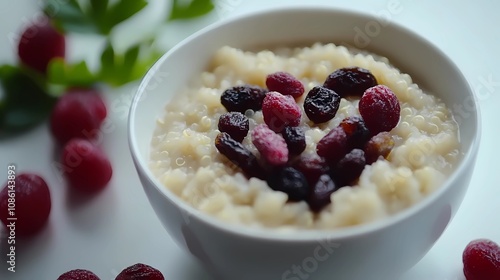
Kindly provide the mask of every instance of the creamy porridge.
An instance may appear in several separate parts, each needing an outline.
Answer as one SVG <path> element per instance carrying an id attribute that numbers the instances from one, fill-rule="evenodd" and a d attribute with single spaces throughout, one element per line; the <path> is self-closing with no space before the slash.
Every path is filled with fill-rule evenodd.
<path id="1" fill-rule="evenodd" d="M 386 59 L 366 54 L 353 54 L 343 46 L 316 44 L 310 47 L 289 49 L 283 48 L 272 51 L 248 52 L 225 46 L 215 53 L 209 69 L 198 76 L 197 80 L 167 104 L 164 115 L 157 120 L 157 127 L 152 140 L 150 167 L 154 174 L 165 186 L 193 207 L 227 222 L 259 227 L 278 228 L 337 228 L 365 223 L 383 218 L 403 210 L 416 203 L 440 186 L 453 169 L 460 155 L 457 125 L 446 106 L 440 100 L 422 91 L 409 76 L 392 67 Z M 302 111 L 306 94 L 316 86 L 322 85 L 328 75 L 338 68 L 354 66 L 366 68 L 376 77 L 378 83 L 392 89 L 400 103 L 400 120 L 390 132 L 395 145 L 386 159 L 382 158 L 366 166 L 359 177 L 352 185 L 337 189 L 330 197 L 332 202 L 318 212 L 311 211 L 306 201 L 290 202 L 284 192 L 272 190 L 264 180 L 245 177 L 239 168 L 218 151 L 214 144 L 215 139 L 219 133 L 218 126 L 219 117 L 227 111 L 221 103 L 221 94 L 230 87 L 248 84 L 266 88 L 265 80 L 268 74 L 280 71 L 288 72 L 300 80 L 306 92 L 296 100 Z M 346 117 L 360 115 L 358 108 L 359 98 L 342 98 L 335 117 L 329 121 L 319 124 L 312 123 L 303 111 L 299 126 L 305 131 L 306 147 L 301 156 L 316 156 L 316 144 Z M 258 125 L 264 123 L 262 111 L 245 111 L 249 120 L 250 131 Z M 259 158 L 259 153 L 252 141 L 249 133 L 242 141 L 243 146 Z"/>

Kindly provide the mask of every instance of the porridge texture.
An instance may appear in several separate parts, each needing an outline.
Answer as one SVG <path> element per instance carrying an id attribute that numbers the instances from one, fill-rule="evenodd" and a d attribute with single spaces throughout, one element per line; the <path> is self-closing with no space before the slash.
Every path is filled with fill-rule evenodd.
<path id="1" fill-rule="evenodd" d="M 410 76 L 391 66 L 385 58 L 363 53 L 353 53 L 343 46 L 317 43 L 309 47 L 299 48 L 285 48 L 255 52 L 248 52 L 226 46 L 216 52 L 208 70 L 197 76 L 195 81 L 168 104 L 163 115 L 157 121 L 157 126 L 152 142 L 150 168 L 162 184 L 193 207 L 229 223 L 242 224 L 255 227 L 287 229 L 330 229 L 367 223 L 392 215 L 417 203 L 440 186 L 453 169 L 461 154 L 459 148 L 458 127 L 447 107 L 439 99 L 423 91 L 412 80 Z M 240 170 L 216 149 L 213 141 L 219 133 L 218 126 L 219 117 L 228 111 L 221 105 L 221 94 L 229 87 L 248 84 L 266 87 L 265 81 L 268 74 L 280 71 L 289 72 L 304 84 L 305 93 L 296 100 L 302 111 L 303 103 L 309 90 L 323 83 L 328 75 L 339 68 L 353 66 L 369 69 L 380 84 L 388 86 L 397 96 L 401 108 L 400 119 L 396 127 L 390 131 L 395 144 L 387 159 L 381 158 L 370 165 L 366 165 L 358 180 L 350 186 L 342 187 L 331 195 L 331 203 L 318 212 L 311 211 L 306 202 L 287 202 L 288 198 L 285 193 L 272 190 L 265 181 L 255 178 L 247 179 Z M 360 116 L 358 109 L 359 98 L 341 98 L 339 109 L 334 118 L 327 122 L 319 124 L 312 123 L 303 112 L 299 126 L 305 130 L 306 148 L 302 155 L 316 155 L 316 144 L 332 129 L 348 116 Z M 259 124 L 264 123 L 261 111 L 248 111 L 250 131 Z M 259 158 L 259 153 L 253 144 L 249 133 L 241 142 Z"/>

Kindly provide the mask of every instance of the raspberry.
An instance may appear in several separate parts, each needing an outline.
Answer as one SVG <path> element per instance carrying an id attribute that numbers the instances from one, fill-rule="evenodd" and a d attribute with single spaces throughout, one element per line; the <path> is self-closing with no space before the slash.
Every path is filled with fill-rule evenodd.
<path id="1" fill-rule="evenodd" d="M 57 278 L 57 280 L 100 280 L 100 278 L 92 272 L 88 270 L 82 269 L 76 269 L 64 273 Z"/>
<path id="2" fill-rule="evenodd" d="M 162 273 L 158 270 L 150 266 L 143 264 L 139 263 L 125 268 L 114 280 L 163 280 L 165 279 Z"/>
<path id="3" fill-rule="evenodd" d="M 242 142 L 244 138 L 248 133 L 249 127 L 249 121 L 246 116 L 239 112 L 229 112 L 220 116 L 218 124 L 218 129 L 222 132 L 226 132 L 234 139 L 239 142 Z"/>
<path id="4" fill-rule="evenodd" d="M 305 149 L 306 147 L 306 140 L 304 130 L 299 127 L 291 127 L 287 126 L 282 132 L 283 137 L 287 145 L 290 155 L 298 155 L 302 153 Z"/>
<path id="5" fill-rule="evenodd" d="M 304 101 L 304 110 L 309 119 L 316 124 L 326 122 L 332 119 L 336 114 L 339 108 L 341 98 L 338 94 L 328 88 L 317 86 L 310 90 L 306 97 Z"/>
<path id="6" fill-rule="evenodd" d="M 9 180 L 0 193 L 0 218 L 4 225 L 8 225 L 11 221 L 7 218 L 16 218 L 15 230 L 17 235 L 24 236 L 33 234 L 41 230 L 48 220 L 51 209 L 51 197 L 49 189 L 43 178 L 35 174 L 21 173 L 16 176 L 13 182 Z M 15 194 L 15 212 L 11 215 L 9 209 L 9 199 L 11 194 Z"/>
<path id="7" fill-rule="evenodd" d="M 73 138 L 93 139 L 97 136 L 101 124 L 106 117 L 107 113 L 106 107 L 96 90 L 90 89 L 71 89 L 60 98 L 53 109 L 50 121 L 50 126 L 52 134 L 59 143 L 63 144 Z"/>
<path id="8" fill-rule="evenodd" d="M 256 157 L 246 148 L 239 142 L 231 138 L 230 134 L 223 132 L 218 134 L 215 140 L 215 145 L 219 152 L 228 158 L 232 162 L 237 166 L 242 169 L 243 172 L 248 178 L 255 177 L 262 179 L 264 179 L 266 175 L 265 171 L 260 165 Z"/>
<path id="9" fill-rule="evenodd" d="M 340 187 L 347 185 L 351 183 L 355 180 L 359 178 L 366 164 L 364 151 L 360 149 L 354 149 L 348 153 L 337 163 L 333 169 L 333 175 L 335 180 Z"/>
<path id="10" fill-rule="evenodd" d="M 381 157 L 385 158 L 388 156 L 395 144 L 389 132 L 381 132 L 370 139 L 366 144 L 364 148 L 366 164 L 371 164 L 376 161 Z"/>
<path id="11" fill-rule="evenodd" d="M 57 57 L 64 58 L 65 56 L 65 37 L 57 31 L 50 23 L 49 19 L 44 18 L 41 22 L 30 25 L 24 30 L 18 43 L 18 55 L 21 62 L 25 65 L 42 73 L 46 73 L 48 64 L 52 59 Z"/>
<path id="12" fill-rule="evenodd" d="M 314 186 L 320 177 L 320 176 L 329 172 L 329 168 L 324 159 L 316 155 L 310 156 L 301 156 L 299 160 L 294 163 L 293 166 L 295 168 L 299 171 L 306 177 L 307 181 L 310 186 Z"/>
<path id="13" fill-rule="evenodd" d="M 260 124 L 253 129 L 251 133 L 252 142 L 260 153 L 261 155 L 269 164 L 277 166 L 286 164 L 288 160 L 289 152 L 285 141 L 282 136 L 276 133 L 270 129 L 264 124 Z"/>
<path id="14" fill-rule="evenodd" d="M 224 91 L 221 96 L 221 103 L 229 112 L 233 111 L 243 113 L 250 109 L 256 111 L 261 110 L 264 97 L 266 96 L 267 90 L 256 86 L 246 85 L 242 86 L 238 86 L 232 87 Z"/>
<path id="15" fill-rule="evenodd" d="M 64 174 L 72 187 L 85 192 L 93 192 L 103 189 L 109 182 L 112 176 L 112 169 L 110 161 L 104 153 L 97 147 L 87 140 L 81 139 L 72 139 L 64 147 L 61 160 L 64 166 Z"/>
<path id="16" fill-rule="evenodd" d="M 308 199 L 309 206 L 312 211 L 319 212 L 322 208 L 331 203 L 330 195 L 338 189 L 335 183 L 332 179 L 329 174 L 322 174 L 319 178 L 315 184 L 314 184 Z"/>
<path id="17" fill-rule="evenodd" d="M 309 187 L 307 183 L 306 179 L 302 173 L 292 167 L 282 167 L 272 172 L 267 181 L 270 188 L 276 191 L 280 191 L 286 193 L 290 201 L 299 201 L 307 199 L 309 192 Z"/>
<path id="18" fill-rule="evenodd" d="M 340 124 L 347 136 L 348 145 L 348 149 L 363 148 L 366 143 L 370 137 L 370 132 L 366 127 L 364 121 L 359 117 L 354 116 L 343 119 Z"/>
<path id="19" fill-rule="evenodd" d="M 398 99 L 391 89 L 384 85 L 379 85 L 367 89 L 359 101 L 359 111 L 372 135 L 378 134 L 379 132 L 392 130 L 397 124 L 400 117 L 400 105 Z"/>
<path id="20" fill-rule="evenodd" d="M 301 115 L 301 111 L 299 107 L 292 96 L 287 95 L 283 95 L 279 92 L 271 91 L 265 96 L 262 107 L 262 111 L 265 123 L 267 124 L 269 128 L 276 132 L 280 132 L 287 126 L 298 126 L 300 123 Z"/>
<path id="21" fill-rule="evenodd" d="M 366 69 L 358 67 L 350 67 L 348 68 L 344 68 L 338 69 L 329 75 L 325 81 L 323 86 L 330 89 L 334 91 L 342 97 L 353 96 L 362 96 L 365 90 L 378 84 L 376 79 L 370 71 Z"/>
<path id="22" fill-rule="evenodd" d="M 339 126 L 334 128 L 318 142 L 317 147 L 317 154 L 322 157 L 325 158 L 328 164 L 334 164 L 344 156 L 348 152 L 347 147 L 347 136 L 345 132 L 342 127 Z"/>
<path id="23" fill-rule="evenodd" d="M 302 83 L 296 78 L 292 75 L 288 73 L 284 72 L 274 72 L 276 73 L 269 74 L 266 79 L 266 84 L 267 88 L 271 91 L 275 91 L 279 92 L 284 95 L 289 95 L 295 98 L 302 96 L 304 92 L 304 87 Z"/>
<path id="24" fill-rule="evenodd" d="M 480 239 L 469 242 L 465 249 L 462 256 L 464 265 L 463 270 L 465 276 L 467 280 L 496 280 L 500 279 L 500 246 L 492 241 L 485 239 Z"/>

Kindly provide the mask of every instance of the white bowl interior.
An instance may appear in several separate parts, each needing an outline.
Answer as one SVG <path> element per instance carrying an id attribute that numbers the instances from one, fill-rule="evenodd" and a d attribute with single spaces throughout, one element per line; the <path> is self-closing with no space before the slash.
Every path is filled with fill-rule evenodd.
<path id="1" fill-rule="evenodd" d="M 139 167 L 147 175 L 160 191 L 182 208 L 187 206 L 160 184 L 148 169 L 151 137 L 155 128 L 155 121 L 164 111 L 164 106 L 178 91 L 186 86 L 190 80 L 200 74 L 206 67 L 211 57 L 216 50 L 225 45 L 246 49 L 251 49 L 267 46 L 295 45 L 300 44 L 308 45 L 318 41 L 347 45 L 370 51 L 389 58 L 393 64 L 412 77 L 423 89 L 428 89 L 443 100 L 452 110 L 457 106 L 465 107 L 467 115 L 455 113 L 460 125 L 460 135 L 462 148 L 465 156 L 454 174 L 461 172 L 465 162 L 473 160 L 477 150 L 479 133 L 479 114 L 473 94 L 466 80 L 454 64 L 440 51 L 424 39 L 405 29 L 392 24 L 387 24 L 369 16 L 346 11 L 309 8 L 291 8 L 248 15 L 226 23 L 219 23 L 197 33 L 175 47 L 160 59 L 144 78 L 132 105 L 129 123 L 129 137 L 132 153 Z M 452 175 L 445 186 L 431 195 L 427 200 L 402 213 L 399 217 L 392 217 L 381 222 L 368 225 L 365 229 L 374 229 L 383 225 L 405 217 L 420 209 L 450 186 L 456 176 Z"/>

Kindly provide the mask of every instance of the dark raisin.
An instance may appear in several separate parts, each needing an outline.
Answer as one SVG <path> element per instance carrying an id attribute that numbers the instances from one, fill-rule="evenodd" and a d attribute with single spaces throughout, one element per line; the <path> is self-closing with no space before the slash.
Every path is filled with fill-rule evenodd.
<path id="1" fill-rule="evenodd" d="M 381 132 L 370 139 L 366 144 L 364 148 L 366 163 L 371 164 L 376 161 L 381 157 L 386 158 L 389 154 L 394 146 L 394 141 L 389 132 Z"/>
<path id="2" fill-rule="evenodd" d="M 344 68 L 338 69 L 330 74 L 325 81 L 323 86 L 330 89 L 334 91 L 342 97 L 351 96 L 362 96 L 365 90 L 378 84 L 376 79 L 370 71 L 366 69 L 358 67 L 350 67 L 348 68 Z"/>
<path id="3" fill-rule="evenodd" d="M 317 147 L 317 154 L 322 157 L 326 159 L 327 163 L 331 165 L 334 164 L 344 156 L 348 152 L 347 145 L 347 136 L 345 132 L 342 127 L 338 126 L 334 128 L 318 142 Z"/>
<path id="4" fill-rule="evenodd" d="M 261 179 L 265 179 L 266 175 L 266 171 L 261 167 L 256 157 L 246 148 L 239 142 L 233 139 L 229 134 L 225 132 L 220 132 L 217 136 L 215 140 L 215 145 L 219 152 L 228 158 L 232 162 L 241 169 L 246 176 L 250 178 L 252 177 L 256 177 Z"/>
<path id="5" fill-rule="evenodd" d="M 282 132 L 283 137 L 285 140 L 290 154 L 293 155 L 298 155 L 300 154 L 305 150 L 306 146 L 306 141 L 305 134 L 303 129 L 299 127 L 291 127 L 287 126 Z"/>
<path id="6" fill-rule="evenodd" d="M 244 137 L 248 134 L 249 128 L 249 121 L 246 116 L 239 112 L 229 112 L 220 116 L 218 124 L 218 129 L 222 132 L 226 132 L 234 139 L 239 142 L 243 141 Z"/>
<path id="7" fill-rule="evenodd" d="M 296 78 L 292 75 L 286 72 L 274 72 L 276 73 L 269 74 L 266 78 L 266 84 L 267 88 L 271 91 L 275 91 L 279 92 L 284 95 L 290 95 L 297 98 L 303 95 L 304 91 L 304 87 L 302 83 Z"/>
<path id="8" fill-rule="evenodd" d="M 393 91 L 385 85 L 379 85 L 367 89 L 359 101 L 359 111 L 361 115 L 372 135 L 376 134 L 383 131 L 390 131 L 396 126 L 400 118 L 400 106 L 399 101 Z"/>
<path id="9" fill-rule="evenodd" d="M 271 173 L 267 181 L 270 188 L 276 191 L 281 191 L 287 194 L 290 201 L 297 201 L 306 200 L 308 196 L 309 192 L 309 187 L 305 177 L 301 172 L 292 167 L 284 167 L 282 168 L 278 168 Z"/>
<path id="10" fill-rule="evenodd" d="M 339 108 L 341 97 L 335 92 L 327 88 L 320 86 L 316 86 L 310 90 L 306 97 L 304 101 L 304 110 L 309 119 L 315 123 L 321 123 L 326 122 L 332 119 L 336 114 Z"/>
<path id="11" fill-rule="evenodd" d="M 309 195 L 308 202 L 309 206 L 312 211 L 318 212 L 327 205 L 331 203 L 330 195 L 338 189 L 336 185 L 331 176 L 327 174 L 322 174 L 319 178 L 311 190 Z"/>
<path id="12" fill-rule="evenodd" d="M 301 156 L 297 161 L 293 163 L 293 167 L 302 173 L 306 178 L 310 186 L 314 186 L 318 180 L 320 176 L 329 172 L 329 167 L 324 159 L 316 155 L 308 155 L 306 156 Z"/>
<path id="13" fill-rule="evenodd" d="M 344 119 L 340 124 L 347 136 L 347 142 L 349 150 L 356 148 L 363 148 L 370 137 L 370 133 L 365 124 L 362 118 L 356 116 L 352 116 Z"/>
<path id="14" fill-rule="evenodd" d="M 243 113 L 250 109 L 256 111 L 261 110 L 263 100 L 268 90 L 256 86 L 248 85 L 242 86 L 235 86 L 228 89 L 223 92 L 221 96 L 221 104 L 229 111 L 234 111 L 238 112 Z"/>
<path id="15" fill-rule="evenodd" d="M 346 154 L 335 166 L 332 171 L 334 179 L 340 187 L 350 184 L 355 180 L 359 178 L 366 164 L 364 151 L 360 149 L 354 149 Z"/>

